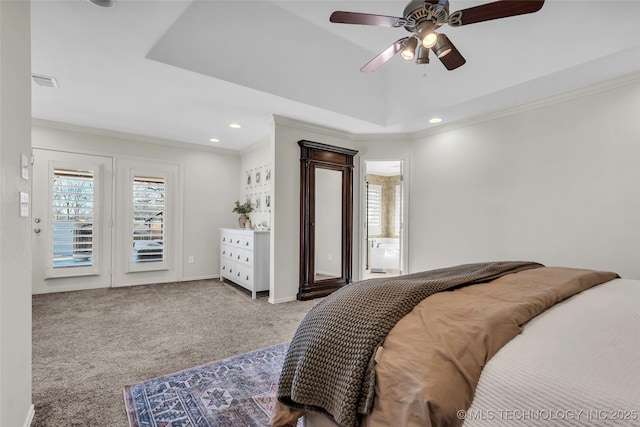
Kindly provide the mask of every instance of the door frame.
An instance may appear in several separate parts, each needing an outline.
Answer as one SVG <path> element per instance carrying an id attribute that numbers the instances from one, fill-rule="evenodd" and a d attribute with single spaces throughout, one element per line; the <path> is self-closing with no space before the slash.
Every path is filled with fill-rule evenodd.
<path id="1" fill-rule="evenodd" d="M 84 153 L 38 147 L 32 147 L 32 154 L 34 161 L 32 169 L 33 173 L 32 188 L 33 199 L 31 218 L 33 231 L 31 236 L 33 249 L 32 259 L 34 263 L 44 263 L 33 268 L 32 275 L 32 294 L 37 294 L 103 288 L 112 286 L 113 249 L 113 231 L 114 160 L 113 156 L 101 154 Z M 49 218 L 51 185 L 49 181 L 52 162 L 60 164 L 69 164 L 86 162 L 91 165 L 100 165 L 99 182 L 100 211 L 98 215 L 101 223 L 101 241 L 99 241 L 99 251 L 102 255 L 98 262 L 99 270 L 80 274 L 50 275 L 47 272 L 48 255 L 41 252 L 48 249 L 42 245 L 48 246 L 52 225 Z M 57 156 L 96 158 L 92 161 L 88 159 L 51 159 Z M 44 188 L 36 189 L 36 185 L 44 185 Z M 42 158 L 37 157 L 37 153 L 42 153 Z M 41 197 L 37 197 L 40 192 L 44 192 Z M 42 227 L 42 232 L 34 231 Z M 36 222 L 38 217 L 43 222 Z"/>
<path id="2" fill-rule="evenodd" d="M 367 201 L 366 180 L 366 163 L 373 161 L 387 161 L 400 162 L 401 168 L 401 184 L 403 206 L 402 207 L 402 216 L 400 224 L 400 266 L 401 274 L 408 274 L 409 270 L 409 214 L 410 202 L 409 198 L 410 190 L 409 158 L 404 156 L 365 156 L 360 156 L 360 196 L 359 200 L 360 206 L 360 214 L 358 218 L 360 254 L 358 262 L 358 270 L 360 274 L 360 278 L 364 278 L 366 273 L 366 263 L 368 239 L 366 218 L 367 214 L 367 210 L 366 205 Z"/>
<path id="3" fill-rule="evenodd" d="M 110 191 L 108 195 L 103 194 L 104 202 L 108 201 L 110 220 L 105 233 L 110 237 L 110 246 L 108 251 L 110 258 L 107 267 L 107 273 L 109 277 L 109 285 L 91 286 L 82 289 L 106 288 L 168 282 L 175 282 L 183 280 L 183 219 L 185 184 L 185 169 L 182 162 L 105 152 L 101 150 L 84 149 L 78 151 L 38 145 L 32 147 L 32 150 L 45 151 L 74 155 L 109 158 L 111 162 L 109 176 L 105 176 L 104 184 L 109 183 Z M 123 252 L 126 248 L 122 240 L 122 226 L 126 227 L 127 220 L 123 218 L 123 200 L 128 200 L 129 189 L 127 184 L 128 168 L 170 172 L 170 179 L 169 187 L 172 197 L 173 222 L 171 235 L 169 239 L 172 243 L 172 257 L 168 259 L 169 269 L 150 271 L 128 272 L 124 264 Z M 52 289 L 37 285 L 33 274 L 32 294 L 80 290 L 72 284 L 57 286 Z M 32 203 L 32 225 L 36 226 L 33 222 L 33 200 Z M 79 276 L 75 281 L 80 281 L 83 276 Z"/>

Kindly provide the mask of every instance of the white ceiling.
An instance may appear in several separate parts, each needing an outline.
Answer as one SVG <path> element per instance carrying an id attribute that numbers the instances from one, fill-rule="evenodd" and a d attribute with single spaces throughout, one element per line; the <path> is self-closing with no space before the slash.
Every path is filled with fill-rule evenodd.
<path id="1" fill-rule="evenodd" d="M 269 135 L 271 115 L 275 114 L 359 134 L 415 132 L 433 126 L 426 121 L 435 115 L 444 118 L 443 124 L 494 111 L 640 71 L 640 1 L 548 0 L 538 13 L 453 28 L 441 27 L 468 61 L 463 67 L 449 72 L 433 56 L 429 65 L 416 65 L 395 57 L 373 73 L 359 73 L 359 68 L 406 33 L 404 29 L 329 23 L 331 11 L 342 10 L 400 16 L 407 1 L 218 1 L 120 0 L 115 8 L 102 8 L 83 0 L 33 0 L 32 5 L 32 72 L 57 78 L 60 89 L 33 86 L 32 115 L 36 118 L 151 137 L 240 150 Z M 451 12 L 487 1 L 451 0 Z M 233 121 L 244 125 L 239 131 L 227 127 Z M 218 143 L 208 142 L 213 136 L 222 140 Z"/>

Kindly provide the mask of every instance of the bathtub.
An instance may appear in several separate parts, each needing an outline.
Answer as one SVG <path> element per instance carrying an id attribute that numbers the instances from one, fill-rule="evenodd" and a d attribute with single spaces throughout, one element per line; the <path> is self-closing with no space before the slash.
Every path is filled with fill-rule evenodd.
<path id="1" fill-rule="evenodd" d="M 400 257 L 399 238 L 369 238 L 370 262 L 370 268 L 371 272 L 380 272 L 389 269 L 400 269 Z"/>

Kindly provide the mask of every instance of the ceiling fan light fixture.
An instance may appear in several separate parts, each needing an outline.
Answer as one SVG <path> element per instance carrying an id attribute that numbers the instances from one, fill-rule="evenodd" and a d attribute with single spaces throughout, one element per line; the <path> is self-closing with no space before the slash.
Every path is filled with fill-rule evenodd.
<path id="1" fill-rule="evenodd" d="M 424 37 L 422 41 L 422 45 L 426 48 L 430 48 L 434 46 L 437 42 L 438 38 L 438 34 L 434 32 L 428 32 Z"/>
<path id="2" fill-rule="evenodd" d="M 404 48 L 403 48 L 401 53 L 401 57 L 406 60 L 412 60 L 415 56 L 416 49 L 418 42 L 418 41 L 415 37 L 411 37 L 405 44 Z"/>
<path id="3" fill-rule="evenodd" d="M 438 34 L 437 41 L 433 47 L 434 52 L 438 58 L 442 58 L 451 52 L 452 48 L 451 44 L 448 39 L 446 35 L 442 34 Z"/>
<path id="4" fill-rule="evenodd" d="M 429 48 L 427 48 L 422 45 L 420 45 L 416 50 L 417 54 L 415 62 L 417 63 L 415 64 L 428 64 L 429 62 Z"/>

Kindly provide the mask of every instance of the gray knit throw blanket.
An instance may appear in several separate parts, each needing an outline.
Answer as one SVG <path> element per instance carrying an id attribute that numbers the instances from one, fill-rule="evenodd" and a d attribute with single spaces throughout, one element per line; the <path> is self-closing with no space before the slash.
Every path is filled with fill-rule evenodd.
<path id="1" fill-rule="evenodd" d="M 470 264 L 390 278 L 372 279 L 350 284 L 335 292 L 313 307 L 300 324 L 290 344 L 280 377 L 277 395 L 278 401 L 290 407 L 329 414 L 342 427 L 356 427 L 359 423 L 359 414 L 369 414 L 373 403 L 375 376 L 373 359 L 376 351 L 394 325 L 421 301 L 434 293 L 473 283 L 486 282 L 507 274 L 543 266 L 541 264 L 528 262 L 494 262 L 490 263 Z"/>

